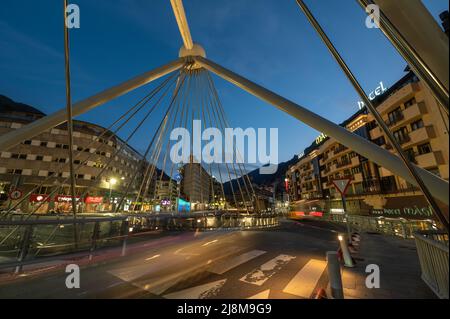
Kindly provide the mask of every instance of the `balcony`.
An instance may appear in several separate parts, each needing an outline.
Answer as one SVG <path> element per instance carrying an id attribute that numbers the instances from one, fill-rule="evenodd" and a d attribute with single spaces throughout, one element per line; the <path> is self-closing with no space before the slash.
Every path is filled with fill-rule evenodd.
<path id="1" fill-rule="evenodd" d="M 363 180 L 363 178 L 362 173 L 358 173 L 354 174 L 353 178 L 353 182 L 357 183 L 358 182 L 362 182 Z"/>
<path id="2" fill-rule="evenodd" d="M 393 174 L 388 170 L 382 167 L 380 167 L 380 176 L 383 177 L 392 176 Z"/>
<path id="3" fill-rule="evenodd" d="M 354 156 L 356 157 L 351 158 L 351 162 L 352 166 L 356 166 L 360 164 L 360 161 L 358 156 Z"/>
<path id="4" fill-rule="evenodd" d="M 411 140 L 411 136 L 410 138 L 409 134 L 404 134 L 404 135 L 397 137 L 395 137 L 397 141 L 400 145 L 403 145 L 410 142 Z"/>
<path id="5" fill-rule="evenodd" d="M 404 119 L 405 119 L 405 117 L 402 111 L 397 111 L 399 112 L 395 112 L 391 118 L 386 121 L 386 125 L 389 127 L 393 127 L 394 126 L 400 122 Z"/>
<path id="6" fill-rule="evenodd" d="M 343 161 L 338 163 L 337 165 L 336 163 L 336 168 L 340 168 L 348 166 L 352 164 L 352 162 L 347 160 L 348 161 Z"/>
<path id="7" fill-rule="evenodd" d="M 373 140 L 375 140 L 383 135 L 382 131 L 381 131 L 380 127 L 376 126 L 378 127 L 376 127 L 371 130 L 370 131 L 370 138 Z"/>
<path id="8" fill-rule="evenodd" d="M 334 155 L 341 153 L 346 150 L 348 149 L 348 148 L 342 145 L 338 147 L 337 147 L 334 152 Z"/>
<path id="9" fill-rule="evenodd" d="M 321 176 L 324 177 L 326 177 L 328 173 L 329 174 L 330 173 L 330 169 L 323 169 L 321 172 Z"/>
<path id="10" fill-rule="evenodd" d="M 419 166 L 426 169 L 426 168 L 430 168 L 445 164 L 444 158 L 443 157 L 442 152 L 438 151 L 434 151 L 436 152 L 425 153 L 427 154 L 417 155 L 415 158 L 417 162 L 418 166 Z"/>
<path id="11" fill-rule="evenodd" d="M 403 113 L 405 120 L 409 121 L 414 120 L 422 116 L 422 115 L 427 113 L 427 109 L 425 104 L 424 102 L 420 102 L 415 104 L 414 104 L 404 110 Z"/>
<path id="12" fill-rule="evenodd" d="M 377 107 L 378 110 L 381 114 L 386 113 L 393 107 L 414 96 L 416 92 L 420 89 L 417 83 L 411 83 L 404 86 L 400 89 L 398 90 L 390 96 L 381 104 Z"/>
<path id="13" fill-rule="evenodd" d="M 411 143 L 415 144 L 419 144 L 423 142 L 425 142 L 431 139 L 436 137 L 434 130 L 432 126 L 426 126 L 409 133 L 409 135 Z"/>

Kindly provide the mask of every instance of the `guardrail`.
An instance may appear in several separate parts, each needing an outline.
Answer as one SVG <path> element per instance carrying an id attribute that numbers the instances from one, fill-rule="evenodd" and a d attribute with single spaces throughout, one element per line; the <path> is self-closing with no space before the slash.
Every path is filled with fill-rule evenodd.
<path id="1" fill-rule="evenodd" d="M 0 262 L 0 268 L 11 268 L 11 264 L 17 266 L 15 272 L 20 272 L 23 265 L 38 259 L 70 253 L 85 252 L 91 254 L 98 248 L 122 245 L 122 254 L 125 254 L 127 239 L 144 235 L 156 230 L 207 231 L 217 229 L 240 229 L 244 230 L 268 228 L 278 226 L 280 217 L 276 214 L 249 214 L 222 212 L 211 212 L 209 213 L 175 214 L 168 213 L 164 214 L 139 214 L 107 217 L 89 216 L 80 217 L 76 219 L 65 217 L 42 218 L 30 220 L 20 218 L 0 221 L 0 256 L 3 262 Z"/>
<path id="2" fill-rule="evenodd" d="M 351 227 L 361 231 L 368 231 L 379 232 L 385 234 L 397 236 L 404 238 L 414 238 L 414 234 L 416 231 L 427 230 L 431 230 L 435 229 L 433 220 L 408 220 L 401 218 L 394 218 L 376 217 L 356 215 L 348 215 L 348 220 Z M 329 216 L 329 220 L 334 222 L 345 223 L 345 215 L 331 214 Z"/>
<path id="3" fill-rule="evenodd" d="M 419 231 L 414 234 L 416 245 L 421 267 L 422 275 L 422 279 L 439 298 L 444 299 L 449 299 L 449 257 L 448 234 L 441 231 Z"/>

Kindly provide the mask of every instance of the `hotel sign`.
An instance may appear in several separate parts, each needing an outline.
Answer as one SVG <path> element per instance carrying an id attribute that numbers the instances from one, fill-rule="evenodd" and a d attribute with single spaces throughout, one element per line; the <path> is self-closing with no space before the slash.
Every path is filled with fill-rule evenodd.
<path id="1" fill-rule="evenodd" d="M 321 133 L 316 139 L 315 142 L 317 146 L 319 144 L 328 137 L 325 133 Z"/>
<path id="2" fill-rule="evenodd" d="M 388 208 L 380 209 L 376 209 L 372 210 L 372 215 L 376 215 L 388 217 L 394 217 L 427 218 L 432 218 L 433 216 L 432 210 L 428 207 L 424 207 L 412 206 L 414 207 L 394 208 L 392 209 Z"/>
<path id="3" fill-rule="evenodd" d="M 379 86 L 373 91 L 369 93 L 368 97 L 370 101 L 372 101 L 378 96 L 382 95 L 387 89 L 384 85 L 382 81 L 380 81 L 379 84 Z M 362 101 L 358 101 L 358 108 L 361 110 L 365 105 L 366 104 Z"/>

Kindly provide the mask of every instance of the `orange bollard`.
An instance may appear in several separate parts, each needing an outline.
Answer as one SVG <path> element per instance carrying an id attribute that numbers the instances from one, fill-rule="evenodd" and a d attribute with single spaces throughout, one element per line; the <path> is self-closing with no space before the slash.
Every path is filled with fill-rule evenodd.
<path id="1" fill-rule="evenodd" d="M 319 288 L 317 292 L 314 299 L 328 299 L 326 292 L 324 288 Z"/>

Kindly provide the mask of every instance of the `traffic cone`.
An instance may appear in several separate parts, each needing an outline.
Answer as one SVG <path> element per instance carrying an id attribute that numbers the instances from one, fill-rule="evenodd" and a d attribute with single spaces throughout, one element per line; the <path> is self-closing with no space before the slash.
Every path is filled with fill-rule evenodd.
<path id="1" fill-rule="evenodd" d="M 337 253 L 339 262 L 340 260 L 340 263 L 343 259 L 343 254 L 341 248 L 338 248 Z"/>
<path id="2" fill-rule="evenodd" d="M 328 299 L 326 292 L 324 288 L 320 288 L 316 293 L 314 299 Z"/>

